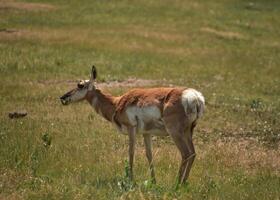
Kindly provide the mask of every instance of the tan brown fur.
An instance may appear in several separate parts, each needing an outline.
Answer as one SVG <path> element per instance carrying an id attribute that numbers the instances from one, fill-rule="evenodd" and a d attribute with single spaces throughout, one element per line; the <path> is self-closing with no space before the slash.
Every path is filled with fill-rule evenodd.
<path id="1" fill-rule="evenodd" d="M 149 164 L 152 179 L 155 183 L 155 174 L 153 166 L 151 144 L 152 129 L 157 129 L 168 133 L 172 138 L 180 152 L 182 157 L 178 178 L 180 184 L 185 182 L 188 178 L 191 167 L 195 157 L 195 153 L 194 146 L 192 141 L 193 131 L 198 119 L 204 108 L 204 97 L 197 90 L 178 87 L 168 88 L 162 87 L 158 88 L 134 89 L 127 92 L 121 96 L 115 97 L 110 94 L 95 88 L 94 81 L 96 74 L 95 66 L 93 67 L 91 80 L 86 82 L 80 82 L 77 89 L 72 90 L 61 97 L 61 101 L 65 105 L 72 101 L 78 101 L 86 99 L 93 107 L 97 113 L 101 115 L 107 120 L 115 124 L 122 131 L 126 131 L 129 139 L 129 155 L 130 177 L 133 180 L 133 165 L 136 134 L 140 129 L 147 132 L 142 132 L 146 149 L 146 154 Z"/>
<path id="2" fill-rule="evenodd" d="M 147 106 L 155 105 L 162 109 L 162 104 L 169 100 L 169 97 L 172 97 L 171 101 L 174 101 L 174 95 L 178 97 L 182 94 L 182 92 L 185 88 L 184 89 L 178 88 L 149 88 L 145 89 L 141 88 L 142 89 L 134 89 L 128 92 L 121 96 L 117 105 L 117 112 L 121 112 L 126 108 L 129 106 L 135 105 L 140 107 Z"/>
<path id="3" fill-rule="evenodd" d="M 147 89 L 134 89 L 130 91 L 119 97 L 115 97 L 107 93 L 103 93 L 102 91 L 97 89 L 92 91 L 87 94 L 86 99 L 91 105 L 94 98 L 98 99 L 97 103 L 93 106 L 97 113 L 101 114 L 105 119 L 114 123 L 121 129 L 122 126 L 124 126 L 129 130 L 133 129 L 133 125 L 130 124 L 125 112 L 126 109 L 130 106 L 144 107 L 147 106 L 157 106 L 160 110 L 162 114 L 162 118 L 165 124 L 167 132 L 174 133 L 173 136 L 171 135 L 175 141 L 181 138 L 188 126 L 190 126 L 191 136 L 196 122 L 192 124 L 188 124 L 187 117 L 184 110 L 181 101 L 182 92 L 187 88 L 149 88 Z M 186 160 L 190 155 L 182 150 L 182 159 Z M 183 167 L 180 168 L 179 176 L 183 176 Z M 182 165 L 186 166 L 187 162 L 182 161 Z M 183 182 L 187 179 L 184 177 L 180 182 Z M 180 144 L 180 141 L 176 142 Z"/>
<path id="4" fill-rule="evenodd" d="M 180 98 L 182 94 L 182 91 L 187 88 L 148 88 L 146 89 L 142 88 L 134 89 L 129 91 L 121 96 L 115 97 L 108 93 L 106 93 L 98 89 L 88 92 L 85 98 L 91 105 L 94 98 L 98 98 L 97 104 L 93 106 L 97 113 L 101 112 L 104 118 L 112 122 L 112 118 L 114 114 L 120 118 L 124 112 L 127 107 L 132 106 L 144 107 L 145 106 L 157 106 L 160 110 L 162 114 L 166 112 L 167 114 L 174 110 L 173 112 L 176 112 L 176 108 L 182 111 L 182 106 L 180 102 Z M 124 120 L 120 119 L 116 119 L 120 123 L 124 123 L 127 125 L 129 125 L 126 119 Z"/>
<path id="5" fill-rule="evenodd" d="M 101 111 L 102 116 L 109 121 L 112 121 L 112 118 L 115 112 L 119 97 L 115 97 L 107 93 L 105 93 L 98 89 L 88 92 L 85 98 L 94 108 L 97 113 L 100 113 Z M 94 99 L 95 98 L 99 99 L 98 100 L 94 106 L 92 103 Z"/>

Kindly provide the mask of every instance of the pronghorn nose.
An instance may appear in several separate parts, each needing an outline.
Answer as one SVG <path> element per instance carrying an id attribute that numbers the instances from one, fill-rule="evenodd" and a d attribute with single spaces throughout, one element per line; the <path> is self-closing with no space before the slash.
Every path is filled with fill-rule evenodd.
<path id="1" fill-rule="evenodd" d="M 60 97 L 60 100 L 63 105 L 67 105 L 67 101 L 62 97 Z"/>
<path id="2" fill-rule="evenodd" d="M 67 100 L 65 99 L 71 95 L 68 93 L 66 93 L 66 94 L 60 97 L 60 100 L 63 105 L 67 105 Z"/>
<path id="3" fill-rule="evenodd" d="M 64 95 L 60 97 L 60 100 L 65 100 L 66 96 Z"/>

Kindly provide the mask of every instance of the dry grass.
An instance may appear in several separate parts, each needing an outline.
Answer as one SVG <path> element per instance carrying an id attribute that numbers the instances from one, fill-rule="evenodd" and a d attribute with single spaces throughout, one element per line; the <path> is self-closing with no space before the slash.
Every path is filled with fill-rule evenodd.
<path id="1" fill-rule="evenodd" d="M 146 52 L 151 54 L 166 55 L 177 57 L 185 57 L 190 56 L 193 54 L 204 54 L 210 51 L 206 47 L 202 48 L 190 48 L 186 46 L 180 46 L 180 42 L 186 42 L 190 39 L 179 34 L 175 34 L 151 31 L 149 29 L 133 30 L 129 30 L 129 28 L 121 30 L 115 29 L 117 30 L 97 29 L 99 30 L 84 29 L 82 30 L 73 28 L 68 30 L 62 29 L 34 29 L 30 30 L 10 29 L 0 31 L 0 41 L 12 41 L 24 39 L 28 40 L 35 39 L 41 42 L 82 45 L 85 44 L 100 48 L 105 50 L 109 48 L 117 51 L 136 52 Z M 135 35 L 142 36 L 137 40 L 128 41 L 127 34 L 131 37 L 135 37 Z M 170 41 L 179 44 L 174 46 L 169 44 Z"/>
<path id="2" fill-rule="evenodd" d="M 171 28 L 164 30 L 155 30 L 148 27 L 136 26 L 128 26 L 124 31 L 123 29 L 121 30 L 131 34 L 148 39 L 158 40 L 165 41 L 176 42 L 180 42 L 184 41 L 188 38 L 187 35 L 180 34 L 175 30 L 169 29 Z"/>
<path id="3" fill-rule="evenodd" d="M 127 31 L 119 31 L 117 36 L 113 36 L 116 38 L 112 38 L 113 32 L 102 30 L 95 31 L 89 30 L 85 30 L 71 29 L 66 31 L 65 30 L 21 30 L 12 29 L 8 30 L 4 30 L 0 31 L 0 40 L 5 41 L 9 40 L 10 41 L 25 39 L 35 39 L 46 42 L 66 44 L 68 43 L 75 44 L 85 44 L 106 49 L 109 48 L 128 51 L 141 52 L 148 51 L 152 53 L 164 54 L 168 54 L 176 56 L 183 56 L 189 53 L 189 49 L 181 48 L 171 47 L 167 49 L 159 47 L 158 45 L 153 44 L 153 42 L 146 42 L 138 41 L 128 42 L 124 41 L 125 36 L 127 33 Z M 142 33 L 145 34 L 145 32 Z"/>
<path id="4" fill-rule="evenodd" d="M 265 169 L 270 171 L 276 174 L 280 174 L 280 153 L 277 149 L 273 149 L 265 148 L 259 143 L 255 140 L 251 139 L 239 138 L 229 138 L 225 139 L 219 139 L 210 143 L 205 143 L 201 141 L 197 141 L 199 147 L 198 150 L 198 159 L 202 160 L 207 159 L 208 156 L 215 156 L 219 165 L 228 168 L 240 168 L 245 169 L 247 173 L 252 175 L 260 169 Z"/>
<path id="5" fill-rule="evenodd" d="M 0 0 L 0 11 L 1 9 L 14 10 L 12 9 L 16 10 L 33 11 L 51 11 L 56 9 L 58 8 L 54 6 L 49 4 L 43 3 L 36 3 L 20 2 L 12 1 Z"/>
<path id="6" fill-rule="evenodd" d="M 279 1 L 272 1 L 268 4 L 260 1 L 254 4 L 258 9 L 247 9 L 248 2 L 231 0 L 221 1 L 170 0 L 157 2 L 148 0 L 134 1 L 70 1 L 63 5 L 63 1 L 51 1 L 58 7 L 32 0 L 23 2 L 0 0 L 0 46 L 1 50 L 0 69 L 1 78 L 0 103 L 0 199 L 177 199 L 279 199 L 279 171 L 280 167 L 279 142 L 279 50 Z M 58 97 L 76 86 L 76 81 L 79 77 L 88 78 L 91 64 L 97 65 L 99 86 L 118 96 L 133 87 L 145 87 L 177 85 L 198 88 L 205 96 L 207 105 L 205 114 L 195 130 L 194 139 L 197 155 L 190 177 L 189 184 L 177 190 L 174 187 L 180 160 L 180 155 L 171 138 L 153 138 L 153 149 L 157 185 L 146 185 L 149 175 L 148 165 L 141 135 L 137 139 L 135 166 L 135 174 L 137 185 L 131 190 L 120 188 L 118 184 L 125 176 L 128 142 L 126 137 L 117 133 L 113 126 L 96 114 L 86 102 L 65 107 L 61 105 Z M 21 119 L 8 119 L 8 113 L 14 110 L 27 110 L 28 116 Z M 45 135 L 51 138 L 50 146 L 46 146 Z"/>

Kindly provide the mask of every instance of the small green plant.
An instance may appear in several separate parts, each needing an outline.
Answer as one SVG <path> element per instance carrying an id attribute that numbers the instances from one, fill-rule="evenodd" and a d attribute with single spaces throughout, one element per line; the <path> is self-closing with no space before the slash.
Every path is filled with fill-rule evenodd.
<path id="1" fill-rule="evenodd" d="M 48 133 L 44 133 L 41 138 L 43 140 L 43 144 L 47 149 L 51 144 L 52 138 L 51 137 Z"/>
<path id="2" fill-rule="evenodd" d="M 31 157 L 31 171 L 33 176 L 36 176 L 38 168 L 39 168 L 39 156 L 38 149 L 35 149 L 32 153 L 30 159 Z"/>
<path id="3" fill-rule="evenodd" d="M 121 191 L 130 191 L 134 189 L 135 185 L 135 184 L 132 180 L 131 182 L 130 174 L 130 170 L 129 165 L 127 159 L 125 162 L 125 171 L 124 178 L 123 176 L 119 182 L 118 180 L 118 186 Z"/>
<path id="4" fill-rule="evenodd" d="M 259 97 L 258 99 L 254 99 L 251 101 L 250 106 L 251 110 L 255 111 L 259 109 L 263 108 L 263 103 L 261 99 Z"/>
<path id="5" fill-rule="evenodd" d="M 215 192 L 219 189 L 219 185 L 217 183 L 214 179 L 214 178 L 208 175 L 206 175 L 200 180 L 202 180 L 202 184 L 199 189 L 200 196 L 201 194 L 203 198 L 208 199 L 210 197 L 211 193 Z"/>
<path id="6" fill-rule="evenodd" d="M 184 188 L 184 190 L 188 190 L 189 182 L 186 182 L 182 184 L 179 183 L 179 179 L 177 177 L 175 185 L 174 190 L 177 191 L 182 188 Z"/>

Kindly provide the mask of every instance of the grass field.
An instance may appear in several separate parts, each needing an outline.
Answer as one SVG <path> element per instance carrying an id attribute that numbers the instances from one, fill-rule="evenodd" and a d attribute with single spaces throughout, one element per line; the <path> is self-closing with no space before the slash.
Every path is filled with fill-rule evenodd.
<path id="1" fill-rule="evenodd" d="M 144 0 L 97 1 L 83 0 L 29 0 L 19 1 L 0 0 L 0 167 L 0 199 L 167 199 L 280 199 L 280 124 L 280 1 L 276 0 L 164 0 L 160 1 Z M 196 128 L 194 139 L 197 155 L 188 184 L 179 188 L 175 188 L 176 177 L 180 159 L 179 153 L 170 138 L 154 138 L 153 151 L 157 181 L 157 185 L 150 184 L 148 166 L 141 136 L 137 139 L 135 168 L 136 186 L 126 181 L 127 138 L 117 133 L 115 128 L 95 113 L 86 102 L 64 107 L 57 98 L 74 87 L 76 80 L 89 78 L 91 64 L 96 65 L 99 75 L 98 79 L 104 89 L 114 94 L 118 95 L 134 86 L 134 80 L 144 87 L 178 85 L 195 88 L 201 91 L 206 99 L 206 112 Z M 15 110 L 27 110 L 27 117 L 19 119 L 8 119 L 8 113 Z M 128 79 L 133 83 L 125 87 Z"/>

